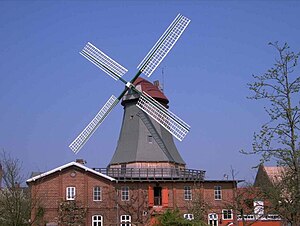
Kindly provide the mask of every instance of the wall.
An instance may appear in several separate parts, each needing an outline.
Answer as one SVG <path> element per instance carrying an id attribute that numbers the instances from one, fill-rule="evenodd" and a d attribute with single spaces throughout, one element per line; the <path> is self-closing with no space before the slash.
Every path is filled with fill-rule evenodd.
<path id="1" fill-rule="evenodd" d="M 81 202 L 83 206 L 87 207 L 86 225 L 91 225 L 92 215 L 102 215 L 104 218 L 104 225 L 115 225 L 120 219 L 121 215 L 132 215 L 132 223 L 139 223 L 139 225 L 146 225 L 157 216 L 161 214 L 167 209 L 173 209 L 178 208 L 183 214 L 192 212 L 195 200 L 201 198 L 203 202 L 207 203 L 208 208 L 205 221 L 207 221 L 207 217 L 209 213 L 214 213 L 218 215 L 218 226 L 226 225 L 235 220 L 222 220 L 222 209 L 228 209 L 228 205 L 232 204 L 234 183 L 229 181 L 211 181 L 199 182 L 187 181 L 183 182 L 177 181 L 153 182 L 147 181 L 120 181 L 116 183 L 77 167 L 73 166 L 45 177 L 35 182 L 30 183 L 32 193 L 45 209 L 44 222 L 57 222 L 58 210 L 59 203 L 66 199 L 66 187 L 72 186 L 76 187 L 76 201 Z M 153 201 L 153 189 L 158 186 L 162 188 L 162 202 L 160 206 L 154 206 Z M 93 186 L 100 186 L 102 189 L 102 201 L 93 201 Z M 121 201 L 121 188 L 128 185 L 130 199 L 127 201 Z M 190 186 L 192 190 L 192 200 L 184 200 L 184 186 Z M 215 200 L 214 195 L 214 186 L 221 186 L 222 190 L 222 200 Z M 32 217 L 35 215 L 33 211 Z"/>

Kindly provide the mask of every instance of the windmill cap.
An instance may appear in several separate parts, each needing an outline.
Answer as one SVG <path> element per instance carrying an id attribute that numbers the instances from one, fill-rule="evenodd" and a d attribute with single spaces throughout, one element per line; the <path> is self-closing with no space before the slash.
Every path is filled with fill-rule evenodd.
<path id="1" fill-rule="evenodd" d="M 136 80 L 133 84 L 139 91 L 144 92 L 145 92 L 158 101 L 164 105 L 166 105 L 170 102 L 160 89 L 159 86 L 159 82 L 155 82 L 155 85 L 143 78 L 140 77 L 136 79 Z M 140 95 L 136 95 L 129 92 L 124 97 L 122 103 L 123 106 L 125 101 L 126 102 L 130 100 L 138 99 Z"/>

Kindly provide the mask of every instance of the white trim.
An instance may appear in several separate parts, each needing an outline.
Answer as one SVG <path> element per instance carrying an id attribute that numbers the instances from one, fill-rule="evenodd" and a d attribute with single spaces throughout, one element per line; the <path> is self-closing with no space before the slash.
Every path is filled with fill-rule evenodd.
<path id="1" fill-rule="evenodd" d="M 93 189 L 93 201 L 97 202 L 102 201 L 102 187 L 100 186 L 94 186 Z M 95 191 L 97 195 L 96 197 L 99 197 L 99 199 L 95 199 Z M 98 189 L 99 187 L 99 191 L 94 190 L 97 188 Z"/>
<path id="2" fill-rule="evenodd" d="M 103 177 L 111 181 L 115 181 L 117 180 L 113 178 L 104 174 L 98 172 L 79 163 L 75 162 L 71 162 L 59 167 L 58 167 L 54 169 L 41 174 L 33 177 L 29 179 L 26 181 L 27 183 L 35 181 L 41 178 L 49 175 L 54 173 L 58 171 L 62 171 L 62 170 L 71 166 L 76 166 L 87 171 L 99 176 Z"/>
<path id="3" fill-rule="evenodd" d="M 68 186 L 70 187 L 66 187 L 66 200 L 75 200 L 76 194 L 76 188 L 73 186 Z"/>
<path id="4" fill-rule="evenodd" d="M 209 213 L 208 216 L 208 225 L 214 226 L 218 226 L 218 222 L 219 218 L 217 213 Z M 212 222 L 212 224 L 210 224 L 210 219 Z"/>
<path id="5" fill-rule="evenodd" d="M 214 200 L 222 200 L 222 186 L 218 185 L 214 186 Z"/>
<path id="6" fill-rule="evenodd" d="M 189 213 L 185 214 L 182 216 L 187 220 L 194 220 L 194 215 Z"/>
<path id="7" fill-rule="evenodd" d="M 93 226 L 96 222 L 96 224 L 102 226 L 103 224 L 103 216 L 101 215 L 92 215 L 92 224 Z M 98 219 L 99 217 L 100 219 L 101 220 Z M 97 219 L 94 219 L 95 218 Z"/>
<path id="8" fill-rule="evenodd" d="M 232 209 L 222 209 L 222 220 L 228 220 L 233 220 L 233 213 Z M 228 215 L 232 216 L 230 218 L 226 218 L 226 219 L 223 217 L 225 216 L 224 212 L 227 211 L 226 215 L 227 213 L 227 217 Z M 230 214 L 228 213 L 230 210 Z"/>
<path id="9" fill-rule="evenodd" d="M 121 215 L 120 218 L 120 226 L 126 225 L 127 226 L 131 226 L 131 216 L 129 215 Z"/>
<path id="10" fill-rule="evenodd" d="M 191 200 L 192 200 L 192 190 L 191 186 L 184 186 L 184 200 L 188 201 Z"/>
<path id="11" fill-rule="evenodd" d="M 130 190 L 128 186 L 122 186 L 121 189 L 121 201 L 129 201 L 130 197 L 129 190 Z"/>

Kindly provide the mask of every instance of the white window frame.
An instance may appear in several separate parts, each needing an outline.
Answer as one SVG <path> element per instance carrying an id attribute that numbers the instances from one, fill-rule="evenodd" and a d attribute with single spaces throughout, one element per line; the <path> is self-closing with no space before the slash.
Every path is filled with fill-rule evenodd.
<path id="1" fill-rule="evenodd" d="M 218 215 L 215 213 L 209 213 L 208 216 L 208 225 L 213 226 L 218 226 Z M 212 225 L 211 223 L 210 225 L 210 221 L 213 221 Z"/>
<path id="2" fill-rule="evenodd" d="M 192 200 L 192 191 L 191 186 L 184 186 L 184 200 Z"/>
<path id="3" fill-rule="evenodd" d="M 254 215 L 258 217 L 260 217 L 264 215 L 264 202 L 262 201 L 255 201 L 253 202 L 254 210 Z"/>
<path id="4" fill-rule="evenodd" d="M 92 218 L 92 226 L 103 226 L 104 224 L 103 223 L 103 219 L 102 215 L 93 215 Z"/>
<path id="5" fill-rule="evenodd" d="M 185 214 L 182 216 L 187 220 L 194 220 L 194 215 L 189 213 Z"/>
<path id="6" fill-rule="evenodd" d="M 99 186 L 94 186 L 93 189 L 93 201 L 102 201 L 102 188 Z"/>
<path id="7" fill-rule="evenodd" d="M 214 186 L 214 199 L 217 200 L 222 200 L 222 187 L 220 186 Z"/>
<path id="8" fill-rule="evenodd" d="M 120 218 L 120 224 L 121 222 L 120 226 L 131 226 L 131 216 L 129 215 L 121 215 Z"/>
<path id="9" fill-rule="evenodd" d="M 66 187 L 66 200 L 75 200 L 76 192 L 76 188 L 74 187 Z"/>
<path id="10" fill-rule="evenodd" d="M 233 218 L 233 214 L 232 209 L 223 209 L 222 212 L 222 219 L 225 220 L 232 220 Z M 226 215 L 226 219 L 225 217 Z"/>
<path id="11" fill-rule="evenodd" d="M 125 186 L 121 187 L 121 201 L 129 201 L 129 187 L 128 186 Z"/>

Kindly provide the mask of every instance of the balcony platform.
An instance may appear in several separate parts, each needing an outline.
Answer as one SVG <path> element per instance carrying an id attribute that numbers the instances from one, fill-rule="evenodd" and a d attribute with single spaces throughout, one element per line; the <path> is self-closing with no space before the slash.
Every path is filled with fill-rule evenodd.
<path id="1" fill-rule="evenodd" d="M 201 170 L 187 169 L 163 168 L 92 168 L 96 171 L 114 178 L 120 181 L 149 181 L 147 182 L 155 181 L 178 181 L 176 182 L 183 181 L 181 182 L 190 181 L 204 181 L 205 171 Z"/>

